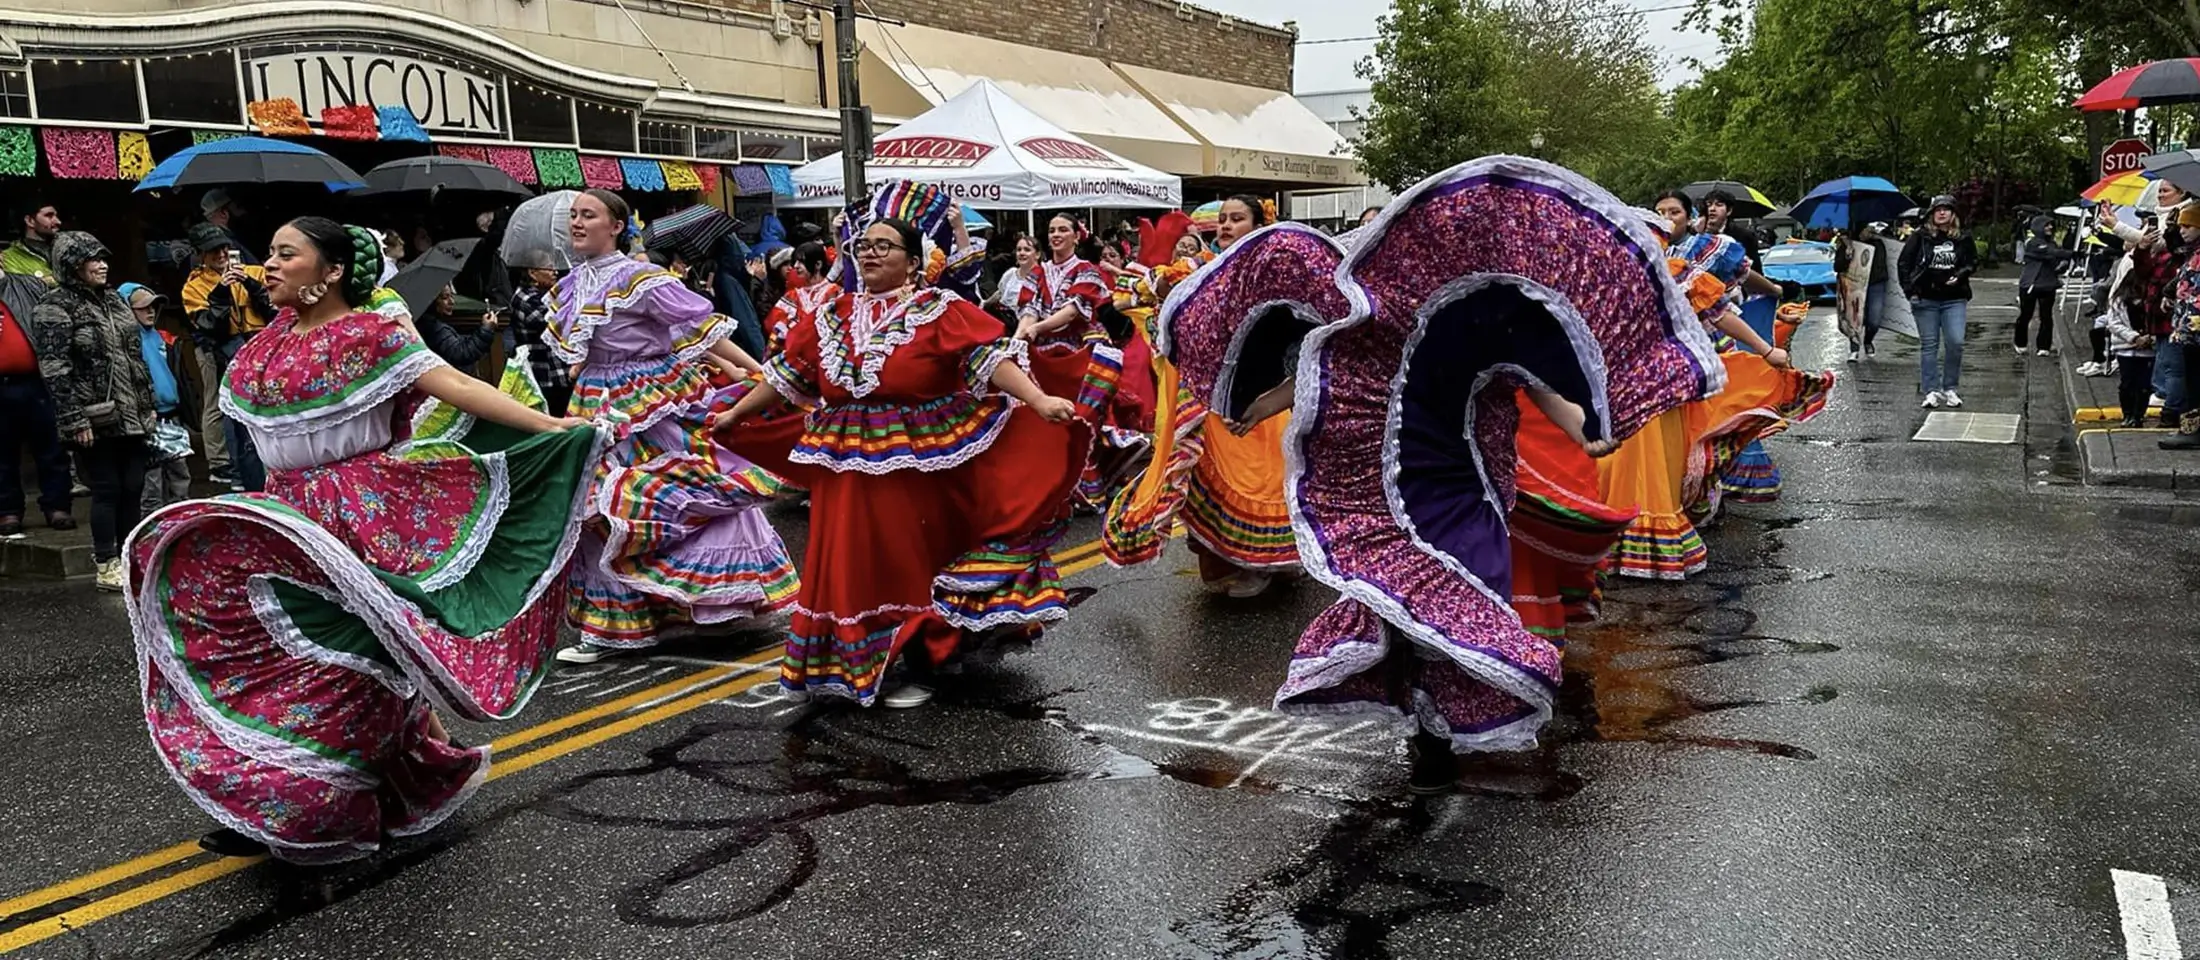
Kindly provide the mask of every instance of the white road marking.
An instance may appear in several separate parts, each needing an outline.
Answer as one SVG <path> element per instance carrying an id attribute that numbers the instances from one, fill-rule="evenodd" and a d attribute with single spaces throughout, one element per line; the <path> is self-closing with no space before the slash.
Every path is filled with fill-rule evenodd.
<path id="1" fill-rule="evenodd" d="M 2155 875 L 2111 869 L 2111 873 L 2120 912 L 2128 960 L 2183 960 L 2184 956 L 2169 906 L 2168 891 L 2162 878 Z"/>

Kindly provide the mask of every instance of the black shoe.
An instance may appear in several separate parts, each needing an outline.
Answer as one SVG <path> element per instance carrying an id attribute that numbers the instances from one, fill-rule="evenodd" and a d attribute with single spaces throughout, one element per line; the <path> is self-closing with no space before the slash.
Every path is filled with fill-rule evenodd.
<path id="1" fill-rule="evenodd" d="M 1455 791 L 1458 777 L 1458 763 L 1447 739 L 1418 731 L 1409 742 L 1409 757 L 1412 764 L 1408 787 L 1412 794 L 1424 796 L 1446 795 Z"/>
<path id="2" fill-rule="evenodd" d="M 2158 448 L 2165 450 L 2200 450 L 2200 433 L 2180 433 L 2158 440 Z"/>
<path id="3" fill-rule="evenodd" d="M 52 529 L 60 531 L 74 530 L 78 526 L 77 522 L 71 514 L 65 511 L 56 511 L 47 514 L 47 524 Z"/>
<path id="4" fill-rule="evenodd" d="M 0 538 L 17 538 L 25 535 L 22 517 L 15 515 L 0 516 Z"/>
<path id="5" fill-rule="evenodd" d="M 2126 417 L 2121 422 L 2121 426 L 2125 428 L 2138 428 L 2143 427 L 2144 422 L 2142 418 L 2136 418 Z"/>
<path id="6" fill-rule="evenodd" d="M 202 836 L 197 842 L 201 849 L 223 857 L 241 858 L 263 856 L 269 853 L 268 846 L 229 828 L 219 828 Z"/>

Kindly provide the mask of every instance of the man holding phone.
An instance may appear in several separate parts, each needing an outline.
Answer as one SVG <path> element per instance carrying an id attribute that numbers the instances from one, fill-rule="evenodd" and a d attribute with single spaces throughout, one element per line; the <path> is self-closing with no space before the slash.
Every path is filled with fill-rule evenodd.
<path id="1" fill-rule="evenodd" d="M 245 431 L 222 415 L 215 401 L 228 362 L 252 335 L 265 328 L 275 311 L 265 291 L 263 266 L 246 263 L 226 231 L 210 223 L 199 223 L 188 234 L 198 254 L 198 263 L 186 282 L 181 299 L 189 320 L 204 383 L 201 422 L 211 481 L 237 491 L 262 489 L 265 473 Z"/>

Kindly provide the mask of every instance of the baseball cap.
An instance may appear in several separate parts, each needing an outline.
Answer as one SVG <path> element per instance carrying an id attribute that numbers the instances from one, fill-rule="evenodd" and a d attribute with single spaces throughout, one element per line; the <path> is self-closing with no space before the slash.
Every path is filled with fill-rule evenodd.
<path id="1" fill-rule="evenodd" d="M 233 202 L 232 198 L 224 189 L 218 188 L 208 189 L 202 196 L 200 207 L 203 215 L 209 215 Z"/>

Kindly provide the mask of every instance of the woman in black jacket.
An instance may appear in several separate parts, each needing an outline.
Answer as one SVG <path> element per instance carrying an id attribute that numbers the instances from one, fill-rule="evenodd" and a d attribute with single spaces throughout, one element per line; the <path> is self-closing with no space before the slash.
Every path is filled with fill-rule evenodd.
<path id="1" fill-rule="evenodd" d="M 1919 335 L 1922 406 L 1959 408 L 1964 404 L 1958 393 L 1968 306 L 1972 293 L 1968 280 L 1977 267 L 1975 244 L 1962 228 L 1953 197 L 1944 195 L 1933 198 L 1926 226 L 1909 236 L 1898 262 L 1903 291 L 1908 295 Z"/>
<path id="2" fill-rule="evenodd" d="M 2062 264 L 2081 255 L 2063 248 L 2052 238 L 2050 217 L 2041 213 L 2031 218 L 2024 246 L 2024 263 L 2019 286 L 2019 313 L 2016 321 L 2014 349 L 2020 358 L 2027 351 L 2028 327 L 2036 311 L 2041 322 L 2036 343 L 2037 356 L 2051 356 L 2054 322 L 2054 304 L 2060 289 Z"/>

